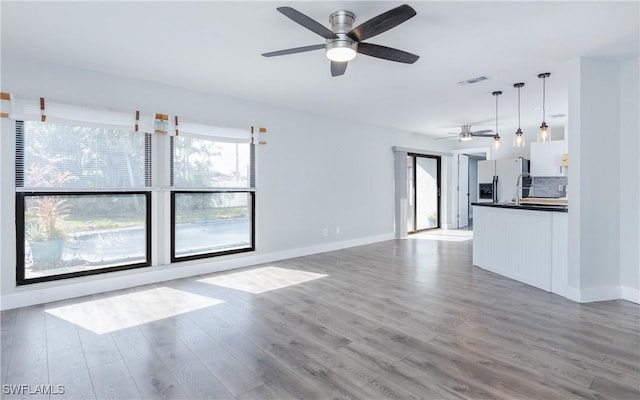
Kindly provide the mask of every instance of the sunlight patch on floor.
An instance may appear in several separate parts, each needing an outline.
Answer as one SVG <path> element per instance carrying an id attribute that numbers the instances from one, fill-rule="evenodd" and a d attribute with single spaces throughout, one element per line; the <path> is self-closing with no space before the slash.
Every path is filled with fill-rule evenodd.
<path id="1" fill-rule="evenodd" d="M 227 274 L 199 280 L 199 282 L 210 284 L 257 294 L 287 287 L 325 277 L 328 275 L 291 269 L 275 267 L 263 267 L 254 269 Z"/>
<path id="2" fill-rule="evenodd" d="M 185 313 L 223 303 L 223 300 L 216 299 L 166 287 L 161 287 L 127 294 L 112 296 L 95 300 L 84 301 L 75 304 L 47 309 L 46 312 L 57 317 L 99 334 L 108 333 Z"/>
<path id="3" fill-rule="evenodd" d="M 473 239 L 473 231 L 467 230 L 439 230 L 428 231 L 410 235 L 406 239 L 425 240 L 447 241 L 456 242 L 461 242 L 471 240 Z"/>

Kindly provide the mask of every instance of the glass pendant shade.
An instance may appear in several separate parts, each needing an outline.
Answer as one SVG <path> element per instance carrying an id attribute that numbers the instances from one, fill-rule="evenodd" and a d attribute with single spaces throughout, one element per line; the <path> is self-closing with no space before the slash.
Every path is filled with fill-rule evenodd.
<path id="1" fill-rule="evenodd" d="M 538 134 L 538 141 L 541 142 L 550 141 L 551 139 L 550 130 L 547 124 L 543 121 L 539 129 Z"/>
<path id="2" fill-rule="evenodd" d="M 496 134 L 494 137 L 494 141 L 493 146 L 495 150 L 498 150 L 500 147 L 500 138 L 499 134 Z"/>
<path id="3" fill-rule="evenodd" d="M 516 147 L 524 147 L 525 145 L 525 139 L 524 134 L 520 128 L 519 127 L 515 134 L 513 140 L 513 146 Z"/>

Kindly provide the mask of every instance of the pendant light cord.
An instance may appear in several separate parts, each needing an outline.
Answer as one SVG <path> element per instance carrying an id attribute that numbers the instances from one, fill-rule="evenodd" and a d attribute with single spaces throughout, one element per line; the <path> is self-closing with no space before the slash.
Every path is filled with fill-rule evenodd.
<path id="1" fill-rule="evenodd" d="M 520 89 L 522 88 L 518 87 L 518 127 L 519 131 L 521 127 L 520 120 Z"/>
<path id="2" fill-rule="evenodd" d="M 498 126 L 498 95 L 495 95 L 496 99 L 496 135 L 499 135 Z"/>
<path id="3" fill-rule="evenodd" d="M 543 122 L 544 124 L 546 117 L 545 119 L 546 113 L 545 107 L 546 101 L 546 76 L 543 76 L 543 116 Z"/>

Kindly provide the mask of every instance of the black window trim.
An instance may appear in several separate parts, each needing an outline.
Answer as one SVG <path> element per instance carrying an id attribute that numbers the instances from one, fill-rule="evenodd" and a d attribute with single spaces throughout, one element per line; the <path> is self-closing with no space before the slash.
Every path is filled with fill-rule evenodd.
<path id="1" fill-rule="evenodd" d="M 16 192 L 16 285 L 22 285 L 59 280 L 100 274 L 117 271 L 133 269 L 151 266 L 151 234 L 152 230 L 151 207 L 151 190 L 147 191 L 93 191 L 75 192 L 59 191 L 24 191 Z M 145 226 L 146 238 L 146 262 L 128 264 L 82 271 L 44 276 L 35 278 L 25 278 L 25 222 L 24 218 L 25 206 L 24 208 L 26 198 L 32 196 L 49 196 L 90 195 L 94 196 L 123 195 L 144 195 L 146 208 L 146 222 Z"/>
<path id="2" fill-rule="evenodd" d="M 214 189 L 208 190 L 171 190 L 170 213 L 171 234 L 170 237 L 170 251 L 171 263 L 174 263 L 186 261 L 199 260 L 228 255 L 255 251 L 255 239 L 256 235 L 255 228 L 255 203 L 255 191 L 252 187 L 247 189 L 229 190 L 219 190 Z M 206 194 L 209 193 L 244 193 L 250 195 L 251 244 L 247 247 L 207 252 L 176 257 L 176 227 L 175 198 L 176 194 Z"/>

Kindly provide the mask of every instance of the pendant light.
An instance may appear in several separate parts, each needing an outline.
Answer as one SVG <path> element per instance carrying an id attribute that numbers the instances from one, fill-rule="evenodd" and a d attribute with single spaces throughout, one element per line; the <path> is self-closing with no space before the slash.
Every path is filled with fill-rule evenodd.
<path id="1" fill-rule="evenodd" d="M 543 115 L 542 113 L 543 120 L 538 132 L 538 141 L 540 142 L 551 141 L 551 133 L 549 128 L 545 121 L 545 115 L 546 85 L 546 80 L 550 75 L 550 73 L 542 73 L 538 75 L 538 78 L 542 78 L 543 82 L 543 90 L 542 107 Z"/>
<path id="2" fill-rule="evenodd" d="M 498 96 L 502 94 L 502 92 L 500 91 L 496 91 L 492 92 L 492 95 L 495 96 L 496 102 L 496 113 L 495 124 L 496 126 L 494 138 L 494 146 L 493 146 L 495 150 L 498 150 L 500 146 L 500 137 L 498 129 Z"/>
<path id="3" fill-rule="evenodd" d="M 520 89 L 526 84 L 522 83 L 517 83 L 512 86 L 518 89 L 518 128 L 514 135 L 513 142 L 513 147 L 525 147 L 525 138 L 520 126 Z"/>

